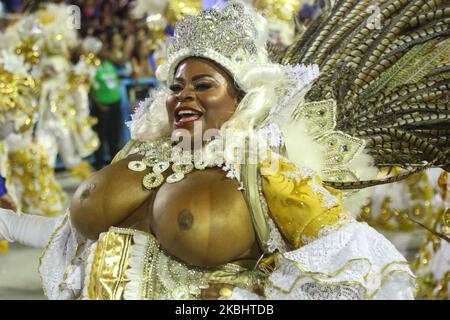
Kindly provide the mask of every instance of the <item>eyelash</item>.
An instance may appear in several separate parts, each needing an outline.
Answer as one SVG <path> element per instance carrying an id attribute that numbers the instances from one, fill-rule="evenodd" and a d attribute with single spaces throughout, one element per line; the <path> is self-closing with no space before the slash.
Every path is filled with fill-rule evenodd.
<path id="1" fill-rule="evenodd" d="M 173 92 L 178 92 L 182 90 L 183 88 L 179 85 L 172 85 L 168 88 Z"/>
<path id="2" fill-rule="evenodd" d="M 212 86 L 211 84 L 207 83 L 199 83 L 194 86 L 195 91 L 196 90 L 203 91 L 210 89 Z M 175 85 L 171 85 L 169 88 L 171 91 L 176 93 L 182 91 L 183 89 L 184 88 L 180 85 L 179 85 L 173 84 Z"/>
<path id="3" fill-rule="evenodd" d="M 206 90 L 210 89 L 212 86 L 211 84 L 207 83 L 200 83 L 196 84 L 194 88 L 197 90 L 203 91 Z"/>

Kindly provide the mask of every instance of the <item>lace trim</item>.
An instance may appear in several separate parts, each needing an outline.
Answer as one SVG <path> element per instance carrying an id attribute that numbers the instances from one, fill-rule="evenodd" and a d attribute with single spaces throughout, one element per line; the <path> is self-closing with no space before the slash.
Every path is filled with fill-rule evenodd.
<path id="1" fill-rule="evenodd" d="M 52 245 L 54 240 L 56 236 L 59 232 L 66 224 L 69 216 L 67 212 L 61 223 L 56 227 L 54 231 L 50 237 L 49 241 L 45 247 L 44 248 L 42 253 L 39 258 L 38 265 L 39 274 L 43 288 L 44 294 L 47 299 L 49 299 L 49 297 L 47 289 L 44 278 L 42 266 L 43 266 L 44 260 L 46 256 L 49 251 L 50 246 Z"/>
<path id="2" fill-rule="evenodd" d="M 297 169 L 295 170 L 285 171 L 281 174 L 287 177 L 295 179 L 298 182 L 302 181 L 300 180 L 302 179 L 306 179 L 315 177 L 315 173 L 310 169 L 303 167 L 297 167 Z"/>
<path id="3" fill-rule="evenodd" d="M 330 234 L 335 231 L 352 221 L 354 221 L 352 217 L 351 216 L 346 214 L 342 214 L 339 218 L 341 218 L 339 220 L 322 226 L 322 227 L 317 235 L 318 236 L 310 237 L 303 235 L 301 237 L 301 241 L 303 245 L 307 245 L 307 244 L 311 243 L 317 239 L 325 236 Z"/>
<path id="4" fill-rule="evenodd" d="M 282 237 L 282 236 L 274 222 L 270 217 L 267 203 L 263 193 L 261 179 L 258 174 L 258 187 L 259 197 L 261 202 L 261 206 L 263 210 L 265 218 L 268 224 L 269 228 L 269 239 L 267 243 L 267 248 L 269 253 L 273 253 L 277 251 L 282 252 L 287 252 L 287 246 L 285 242 Z"/>
<path id="5" fill-rule="evenodd" d="M 270 122 L 266 124 L 258 131 L 258 133 L 260 137 L 258 142 L 261 143 L 267 142 L 267 148 L 270 149 L 274 150 L 279 149 L 285 147 L 285 144 L 283 135 L 278 125 L 272 122 Z"/>
<path id="6" fill-rule="evenodd" d="M 85 245 L 88 242 L 85 240 L 77 246 L 76 254 L 74 256 L 71 260 L 65 271 L 63 275 L 63 279 L 59 287 L 71 290 L 74 296 L 78 296 L 80 292 L 75 290 L 82 290 L 81 283 L 82 283 L 81 266 L 76 264 L 76 260 L 81 258 L 79 253 L 78 255 L 79 248 Z"/>
<path id="7" fill-rule="evenodd" d="M 84 286 L 82 290 L 81 300 L 82 299 L 89 300 L 89 288 L 91 284 L 90 281 L 90 276 L 93 262 L 97 246 L 97 243 L 94 243 L 90 248 L 88 253 L 87 254 L 87 258 L 85 262 L 85 277 L 83 282 Z"/>
<path id="8" fill-rule="evenodd" d="M 334 196 L 330 194 L 327 190 L 314 179 L 313 179 L 308 182 L 308 184 L 312 189 L 314 193 L 321 195 L 323 201 L 321 203 L 322 207 L 327 208 L 325 209 L 330 209 L 338 205 L 339 203 L 338 199 Z"/>
<path id="9" fill-rule="evenodd" d="M 278 268 L 269 276 L 266 287 L 268 294 L 276 296 L 280 294 L 280 298 L 290 295 L 297 297 L 304 294 L 299 286 L 307 282 L 314 282 L 325 287 L 338 284 L 345 284 L 356 285 L 365 289 L 365 293 L 360 298 L 410 298 L 417 293 L 417 287 L 416 278 L 410 269 L 408 263 L 403 257 L 387 239 L 364 223 L 351 222 L 339 230 L 317 240 L 296 250 L 277 255 Z M 402 273 L 398 279 L 393 277 L 398 273 Z M 382 285 L 386 283 L 385 289 L 380 292 Z M 386 284 L 390 278 L 394 280 Z"/>
<path id="10" fill-rule="evenodd" d="M 405 274 L 410 283 L 413 284 L 414 288 L 413 297 L 416 298 L 418 290 L 416 282 L 416 277 L 412 276 L 410 272 L 403 270 L 394 270 L 383 276 L 381 280 L 379 285 L 374 289 L 372 293 L 369 293 L 369 289 L 365 285 L 358 281 L 347 280 L 331 283 L 323 282 L 317 279 L 313 278 L 309 278 L 306 276 L 299 276 L 292 285 L 289 290 L 285 290 L 272 282 L 268 279 L 268 284 L 274 289 L 284 294 L 290 294 L 301 280 L 307 278 L 313 281 L 313 283 L 325 288 L 333 288 L 343 286 L 355 286 L 362 290 L 363 294 L 363 299 L 368 300 L 373 299 L 379 292 L 388 280 L 390 280 L 394 275 L 399 274 Z M 273 299 L 269 292 L 272 290 L 267 290 L 267 285 L 265 289 L 265 294 L 268 299 Z"/>
<path id="11" fill-rule="evenodd" d="M 362 276 L 365 281 L 369 281 L 382 274 L 389 268 L 396 265 L 401 265 L 410 267 L 408 261 L 393 261 L 385 265 L 376 273 L 370 276 L 370 273 L 373 268 L 372 264 L 368 258 L 356 258 L 347 260 L 342 267 L 339 268 L 335 271 L 331 273 L 318 272 L 312 271 L 307 271 L 307 268 L 302 265 L 296 261 L 283 256 L 283 259 L 290 262 L 298 268 L 303 273 L 308 276 L 319 276 L 325 278 L 330 278 L 328 279 L 334 278 L 342 273 L 347 269 L 349 269 L 349 266 L 357 262 L 366 262 L 368 265 L 367 272 Z"/>
<path id="12" fill-rule="evenodd" d="M 357 285 L 364 289 L 366 299 L 370 299 L 374 297 L 389 278 L 391 275 L 398 273 L 406 273 L 410 281 L 413 285 L 415 289 L 414 297 L 417 295 L 417 284 L 416 282 L 417 278 L 408 270 L 392 270 L 385 274 L 385 271 L 394 266 L 409 266 L 408 262 L 404 261 L 393 261 L 385 265 L 381 270 L 371 276 L 369 272 L 373 269 L 373 265 L 368 258 L 361 258 L 349 259 L 342 267 L 331 273 L 307 271 L 307 268 L 296 261 L 285 257 L 282 257 L 294 265 L 302 274 L 296 277 L 296 278 L 287 290 L 282 288 L 269 278 L 267 282 L 268 284 L 278 291 L 284 294 L 290 294 L 301 280 L 308 279 L 319 285 L 329 287 L 344 285 Z M 337 277 L 342 274 L 347 272 L 352 269 L 351 265 L 360 262 L 364 262 L 368 264 L 367 272 L 361 277 L 367 282 L 374 280 L 377 277 L 383 275 L 379 285 L 369 294 L 369 290 L 362 282 L 355 280 L 347 280 L 335 282 L 328 282 L 326 281 Z M 318 279 L 317 276 L 322 277 L 327 279 Z"/>
<path id="13" fill-rule="evenodd" d="M 320 73 L 318 65 L 304 65 L 297 64 L 293 65 L 288 65 L 284 66 L 286 77 L 291 80 L 294 85 L 290 88 L 285 96 L 281 102 L 276 106 L 270 110 L 270 116 L 274 115 L 283 111 L 283 109 L 291 103 L 293 98 L 303 91 L 304 88 L 317 78 L 319 77 Z"/>

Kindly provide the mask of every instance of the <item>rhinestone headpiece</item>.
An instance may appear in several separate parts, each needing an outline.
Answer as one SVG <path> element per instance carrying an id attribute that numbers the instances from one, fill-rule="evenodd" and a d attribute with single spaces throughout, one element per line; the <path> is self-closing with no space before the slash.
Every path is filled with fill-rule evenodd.
<path id="1" fill-rule="evenodd" d="M 168 57 L 166 62 L 158 69 L 157 74 L 158 78 L 163 81 L 170 81 L 176 67 L 183 59 L 191 56 L 208 58 L 218 63 L 230 72 L 238 83 L 237 70 L 240 65 L 247 62 L 259 60 L 268 56 L 263 46 L 258 46 L 258 31 L 256 27 L 253 14 L 244 4 L 237 2 L 231 2 L 222 8 L 214 8 L 202 11 L 197 16 L 187 16 L 176 24 L 173 38 L 168 48 Z"/>

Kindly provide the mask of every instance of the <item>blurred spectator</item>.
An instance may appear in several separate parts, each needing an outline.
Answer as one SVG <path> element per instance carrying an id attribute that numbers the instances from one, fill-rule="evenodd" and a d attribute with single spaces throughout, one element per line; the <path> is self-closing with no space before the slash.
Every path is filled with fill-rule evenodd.
<path id="1" fill-rule="evenodd" d="M 105 164 L 113 158 L 119 150 L 120 136 L 121 136 L 122 120 L 120 106 L 120 82 L 116 68 L 114 64 L 103 51 L 101 57 L 102 61 L 101 65 L 97 68 L 94 82 L 91 89 L 93 100 L 92 111 L 92 115 L 98 119 L 98 123 L 93 127 L 100 139 L 101 144 L 99 149 L 95 153 L 95 163 L 94 167 L 98 170 L 102 168 Z M 105 153 L 107 157 L 105 160 Z"/>
<path id="2" fill-rule="evenodd" d="M 14 12 L 21 11 L 24 5 L 25 4 L 23 0 L 6 0 L 5 2 L 7 11 L 12 12 Z"/>
<path id="3" fill-rule="evenodd" d="M 138 25 L 137 27 L 136 36 L 136 40 L 137 42 L 148 41 L 149 39 L 149 34 L 148 27 L 145 25 Z"/>
<path id="4" fill-rule="evenodd" d="M 79 1 L 81 2 L 84 2 L 84 5 L 82 7 L 82 12 L 85 19 L 91 19 L 98 18 L 100 15 L 100 10 L 99 1 L 93 0 L 88 0 L 84 1 Z M 78 5 L 83 4 L 81 3 Z"/>
<path id="5" fill-rule="evenodd" d="M 131 58 L 132 70 L 132 74 L 133 78 L 138 79 L 144 77 L 149 77 L 154 75 L 154 73 L 150 61 L 151 52 L 150 52 L 148 40 L 138 41 L 136 45 L 135 50 Z"/>
<path id="6" fill-rule="evenodd" d="M 312 22 L 319 13 L 320 11 L 320 1 L 316 0 L 310 0 L 304 2 L 299 11 L 297 17 L 297 21 L 305 28 Z M 296 30 L 299 31 L 301 30 Z"/>
<path id="7" fill-rule="evenodd" d="M 103 51 L 103 56 L 114 64 L 118 70 L 120 74 L 124 76 L 128 76 L 131 72 L 130 61 L 131 54 L 133 50 L 134 46 L 134 37 L 132 36 L 127 37 L 125 41 L 123 36 L 118 29 L 113 29 L 105 36 L 99 37 L 105 45 L 106 42 L 105 48 Z"/>

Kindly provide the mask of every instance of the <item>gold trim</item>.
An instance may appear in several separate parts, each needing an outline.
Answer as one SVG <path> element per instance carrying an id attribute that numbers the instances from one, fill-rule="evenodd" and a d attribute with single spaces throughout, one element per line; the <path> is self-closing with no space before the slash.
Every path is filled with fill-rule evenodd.
<path id="1" fill-rule="evenodd" d="M 137 141 L 132 139 L 114 156 L 115 157 L 111 160 L 111 164 L 116 162 L 126 157 L 131 150 L 137 143 Z"/>
<path id="2" fill-rule="evenodd" d="M 410 279 L 413 279 L 414 287 L 414 291 L 413 295 L 414 299 L 417 295 L 418 293 L 417 277 L 413 276 L 410 275 L 407 271 L 401 270 L 393 270 L 388 273 L 389 274 L 384 275 L 380 283 L 380 285 L 369 297 L 369 299 L 371 299 L 380 291 L 382 287 L 385 283 L 393 274 L 402 273 L 407 273 Z"/>
<path id="3" fill-rule="evenodd" d="M 369 264 L 369 268 L 367 272 L 363 277 L 366 282 L 372 279 L 369 278 L 370 272 L 372 269 L 372 264 L 368 258 L 359 258 L 349 259 L 343 266 L 332 273 L 328 274 L 320 272 L 316 272 L 306 271 L 306 268 L 300 265 L 295 261 L 290 259 L 283 256 L 283 258 L 295 265 L 299 269 L 304 273 L 310 275 L 314 275 L 321 276 L 327 278 L 331 278 L 336 276 L 342 272 L 351 264 L 355 262 L 361 261 L 365 261 Z M 381 270 L 373 275 L 373 277 L 381 274 L 388 268 L 394 265 L 406 265 L 410 267 L 410 264 L 406 261 L 393 261 L 384 266 Z"/>
<path id="4" fill-rule="evenodd" d="M 241 169 L 241 180 L 243 184 L 243 192 L 245 200 L 250 211 L 254 226 L 261 248 L 264 252 L 268 252 L 268 243 L 270 236 L 269 229 L 261 203 L 258 184 L 258 169 L 256 164 L 249 164 L 248 139 L 246 141 L 246 149 L 245 161 Z"/>
<path id="5" fill-rule="evenodd" d="M 135 236 L 133 235 L 139 234 L 148 237 L 150 237 L 150 234 L 146 232 L 142 231 L 136 229 L 128 228 L 121 227 L 111 226 L 108 231 L 108 232 L 112 232 L 121 234 Z"/>

